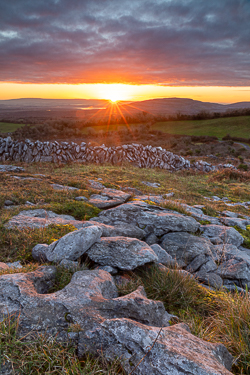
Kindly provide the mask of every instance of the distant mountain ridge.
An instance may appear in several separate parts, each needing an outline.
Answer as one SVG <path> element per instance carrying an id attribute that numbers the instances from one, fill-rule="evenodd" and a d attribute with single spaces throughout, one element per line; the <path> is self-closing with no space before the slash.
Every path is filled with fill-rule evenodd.
<path id="1" fill-rule="evenodd" d="M 121 112 L 126 116 L 136 116 L 141 113 L 147 113 L 154 116 L 175 116 L 179 114 L 186 115 L 195 115 L 201 112 L 214 113 L 223 113 L 243 109 L 250 109 L 250 102 L 243 102 L 228 104 L 223 104 L 206 102 L 185 98 L 160 98 L 141 101 L 118 101 L 119 109 L 114 105 L 110 111 L 111 101 L 102 99 L 50 99 L 28 98 L 18 99 L 0 100 L 0 121 L 32 123 L 41 123 L 48 119 L 57 119 L 61 118 L 70 119 L 81 118 L 87 120 L 91 118 L 98 119 L 108 119 L 112 112 L 112 118 L 119 117 Z"/>
<path id="2" fill-rule="evenodd" d="M 196 114 L 203 111 L 210 112 L 216 112 L 223 113 L 232 110 L 250 108 L 250 102 L 242 102 L 230 104 L 224 104 L 205 102 L 195 100 L 191 99 L 181 98 L 164 98 L 160 99 L 154 99 L 143 101 L 139 101 L 128 104 L 129 107 L 134 109 L 138 108 L 142 111 L 148 112 L 154 115 L 160 114 L 165 115 L 174 115 L 178 113 L 182 114 L 191 115 Z"/>

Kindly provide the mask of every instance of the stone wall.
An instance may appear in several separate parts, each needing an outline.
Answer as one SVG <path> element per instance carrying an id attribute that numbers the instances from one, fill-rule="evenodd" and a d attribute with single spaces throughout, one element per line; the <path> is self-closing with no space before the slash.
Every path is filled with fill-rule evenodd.
<path id="1" fill-rule="evenodd" d="M 37 141 L 33 142 L 27 139 L 24 141 L 13 141 L 10 136 L 6 138 L 0 138 L 0 161 L 20 161 L 29 163 L 32 162 L 44 162 L 65 163 L 70 162 L 93 163 L 109 163 L 116 164 L 124 162 L 129 162 L 141 168 L 152 168 L 157 167 L 162 169 L 166 169 L 171 171 L 183 169 L 188 169 L 191 167 L 208 172 L 215 168 L 207 163 L 201 161 L 192 166 L 188 160 L 159 147 L 153 147 L 149 145 L 145 146 L 137 144 L 107 147 L 105 145 L 99 146 L 92 146 L 83 142 L 79 144 L 72 142 L 45 142 Z"/>

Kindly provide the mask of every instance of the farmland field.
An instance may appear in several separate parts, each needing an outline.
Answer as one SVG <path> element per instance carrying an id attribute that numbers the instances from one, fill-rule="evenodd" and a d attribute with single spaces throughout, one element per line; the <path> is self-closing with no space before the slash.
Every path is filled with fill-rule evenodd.
<path id="1" fill-rule="evenodd" d="M 1 122 L 0 123 L 0 133 L 5 133 L 12 132 L 19 128 L 24 126 L 24 124 L 9 123 Z"/>
<path id="2" fill-rule="evenodd" d="M 213 119 L 203 120 L 177 121 L 158 122 L 153 125 L 153 129 L 162 131 L 166 133 L 174 134 L 197 135 L 197 136 L 204 135 L 215 136 L 221 138 L 229 134 L 232 136 L 234 136 L 246 138 L 250 138 L 250 116 L 243 116 L 239 117 L 233 117 Z"/>

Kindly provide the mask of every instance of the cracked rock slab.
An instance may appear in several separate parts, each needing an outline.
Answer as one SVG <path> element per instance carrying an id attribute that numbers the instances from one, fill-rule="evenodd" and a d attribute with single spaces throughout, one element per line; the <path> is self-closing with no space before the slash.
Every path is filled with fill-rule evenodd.
<path id="1" fill-rule="evenodd" d="M 136 323 L 128 319 L 114 319 L 104 321 L 98 329 L 94 331 L 81 332 L 79 343 L 79 355 L 83 356 L 86 351 L 94 354 L 97 350 L 109 359 L 122 358 L 126 373 L 129 374 L 140 361 L 141 362 L 133 373 L 137 375 L 177 375 L 181 374 L 200 375 L 233 375 L 230 371 L 232 362 L 232 357 L 224 346 L 220 344 L 214 344 L 206 342 L 192 335 L 184 324 L 179 324 L 169 327 L 163 328 L 159 335 L 159 328 L 151 327 Z M 148 353 L 143 362 L 140 360 Z M 155 341 L 154 347 L 150 350 Z"/>
<path id="2" fill-rule="evenodd" d="M 244 241 L 244 239 L 238 231 L 234 228 L 221 225 L 202 225 L 201 227 L 201 231 L 203 231 L 202 236 L 203 237 L 210 239 L 210 241 L 216 245 L 223 244 L 230 244 L 234 245 L 238 248 Z"/>
<path id="3" fill-rule="evenodd" d="M 24 172 L 25 170 L 24 168 L 11 165 L 0 165 L 0 172 Z"/>
<path id="4" fill-rule="evenodd" d="M 181 267 L 185 266 L 192 262 L 194 258 L 203 254 L 209 254 L 213 246 L 211 242 L 207 239 L 192 235 L 188 233 L 182 232 L 177 233 L 169 233 L 163 236 L 161 245 L 177 262 Z"/>
<path id="5" fill-rule="evenodd" d="M 119 237 L 104 237 L 99 241 L 94 244 L 87 252 L 90 259 L 99 264 L 105 266 L 111 266 L 117 268 L 121 270 L 132 270 L 147 263 L 158 261 L 158 257 L 149 245 L 142 241 L 133 238 Z"/>
<path id="6" fill-rule="evenodd" d="M 162 302 L 147 299 L 142 286 L 132 293 L 119 298 L 113 277 L 107 272 L 100 270 L 76 272 L 67 286 L 58 292 L 47 294 L 55 278 L 56 271 L 55 267 L 41 267 L 36 271 L 23 274 L 12 274 L 0 276 L 0 314 L 1 318 L 11 314 L 19 315 L 19 335 L 34 335 L 38 333 L 46 333 L 53 336 L 62 341 L 70 341 L 77 346 L 79 357 L 83 356 L 87 350 L 97 356 L 101 351 L 107 359 L 120 357 L 128 374 L 148 351 L 155 341 L 161 327 L 161 332 L 153 348 L 133 373 L 140 375 L 145 374 L 162 375 L 184 374 L 197 375 L 231 375 L 230 369 L 232 362 L 232 357 L 223 345 L 208 343 L 190 334 L 184 325 L 169 326 L 168 320 L 171 316 L 166 312 Z M 77 324 L 81 328 L 79 333 L 69 332 L 72 324 Z"/>
<path id="7" fill-rule="evenodd" d="M 92 220 L 109 225 L 114 225 L 117 223 L 125 223 L 134 225 L 144 230 L 146 234 L 154 233 L 156 236 L 160 236 L 171 231 L 175 232 L 179 232 L 183 231 L 188 232 L 196 232 L 201 224 L 191 217 L 182 215 L 162 208 L 157 206 L 150 205 L 142 201 L 134 201 L 126 203 L 114 208 L 109 209 L 100 213 L 98 218 L 93 218 Z"/>
<path id="8" fill-rule="evenodd" d="M 104 188 L 101 193 L 100 195 L 96 194 L 91 196 L 89 200 L 89 203 L 101 209 L 105 209 L 117 206 L 128 201 L 131 196 L 131 194 L 121 191 L 114 189 Z"/>
<path id="9" fill-rule="evenodd" d="M 42 209 L 35 209 L 33 210 L 26 210 L 22 211 L 17 215 L 12 217 L 9 221 L 5 226 L 9 229 L 16 228 L 20 229 L 25 228 L 41 228 L 46 227 L 52 224 L 57 224 L 64 225 L 69 224 L 74 225 L 81 222 L 75 220 L 73 216 L 67 215 L 58 215 L 53 212 Z"/>

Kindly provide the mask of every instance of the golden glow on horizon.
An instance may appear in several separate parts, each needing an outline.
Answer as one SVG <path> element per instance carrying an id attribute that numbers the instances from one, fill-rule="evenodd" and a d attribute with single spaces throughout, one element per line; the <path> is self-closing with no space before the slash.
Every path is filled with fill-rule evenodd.
<path id="1" fill-rule="evenodd" d="M 166 86 L 150 84 L 146 85 L 112 84 L 80 84 L 76 85 L 70 84 L 27 84 L 0 82 L 0 100 L 20 98 L 37 98 L 60 99 L 105 99 L 115 101 L 119 100 L 136 101 L 158 98 L 166 98 L 170 97 L 189 98 L 196 100 L 220 103 L 233 103 L 243 101 L 250 101 L 250 87 L 198 86 Z"/>

